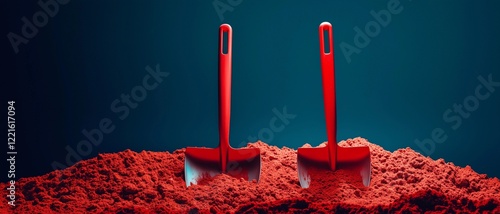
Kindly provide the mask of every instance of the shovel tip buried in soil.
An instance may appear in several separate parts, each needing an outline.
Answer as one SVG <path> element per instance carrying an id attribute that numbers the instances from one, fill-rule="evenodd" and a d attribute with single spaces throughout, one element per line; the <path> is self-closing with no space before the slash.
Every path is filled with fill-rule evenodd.
<path id="1" fill-rule="evenodd" d="M 197 148 L 187 147 L 185 153 L 185 158 L 184 169 L 186 186 L 197 185 L 198 181 L 206 177 L 213 177 L 221 173 L 220 165 L 219 161 L 220 157 L 220 150 L 217 148 Z"/>
<path id="2" fill-rule="evenodd" d="M 327 143 L 313 148 L 299 148 L 297 151 L 297 164 L 299 181 L 302 188 L 308 188 L 315 179 L 323 180 L 324 176 L 320 174 L 322 172 L 342 170 L 347 174 L 352 175 L 353 179 L 353 182 L 361 182 L 366 187 L 370 186 L 371 174 L 371 167 L 370 150 L 368 146 L 343 147 L 337 146 L 337 154 L 335 160 L 329 160 L 329 153 Z M 332 170 L 330 166 L 330 161 L 335 161 L 336 168 Z"/>
<path id="3" fill-rule="evenodd" d="M 242 148 L 236 149 L 232 148 L 228 148 L 227 153 L 227 158 L 226 160 L 227 164 L 225 169 L 221 169 L 222 163 L 220 149 L 218 148 L 196 148 L 186 147 L 184 168 L 185 180 L 187 187 L 198 184 L 200 180 L 213 177 L 223 173 L 227 174 L 233 177 L 240 178 L 249 181 L 255 180 L 257 183 L 260 179 L 261 169 L 261 157 L 259 148 Z"/>
<path id="4" fill-rule="evenodd" d="M 238 178 L 242 178 L 248 181 L 255 180 L 257 183 L 260 179 L 261 169 L 261 157 L 259 148 L 240 148 L 236 149 L 230 148 L 228 151 L 228 157 L 227 174 Z"/>

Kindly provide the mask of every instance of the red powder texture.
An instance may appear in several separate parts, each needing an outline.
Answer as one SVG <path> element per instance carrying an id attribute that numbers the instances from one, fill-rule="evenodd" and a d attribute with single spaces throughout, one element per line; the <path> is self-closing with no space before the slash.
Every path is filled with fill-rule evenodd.
<path id="1" fill-rule="evenodd" d="M 149 152 L 145 151 L 138 153 L 129 150 L 113 154 L 101 154 L 94 158 L 80 162 L 64 170 L 54 171 L 39 177 L 21 178 L 17 183 L 17 206 L 12 210 L 7 203 L 6 197 L 2 197 L 0 205 L 0 213 L 248 213 L 371 213 L 375 212 L 406 213 L 422 212 L 447 213 L 500 213 L 500 182 L 498 178 L 489 178 L 485 175 L 474 172 L 470 167 L 460 168 L 441 159 L 435 160 L 425 157 L 408 148 L 390 152 L 361 138 L 356 138 L 340 142 L 340 146 L 357 146 L 366 145 L 370 147 L 372 158 L 372 179 L 370 187 L 364 187 L 358 182 L 350 181 L 347 171 L 326 172 L 321 181 L 322 185 L 313 185 L 308 189 L 301 189 L 297 176 L 296 150 L 285 147 L 281 149 L 261 142 L 251 143 L 247 146 L 261 148 L 262 160 L 261 180 L 257 183 L 244 181 L 225 175 L 220 175 L 188 188 L 185 185 L 183 168 L 184 162 L 184 149 L 173 152 Z M 5 190 L 8 183 L 1 183 L 1 188 Z"/>

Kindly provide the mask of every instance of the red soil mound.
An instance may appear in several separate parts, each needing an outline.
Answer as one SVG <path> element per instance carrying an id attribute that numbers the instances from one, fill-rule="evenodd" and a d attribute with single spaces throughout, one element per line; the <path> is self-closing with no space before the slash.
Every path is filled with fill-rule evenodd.
<path id="1" fill-rule="evenodd" d="M 308 189 L 301 189 L 297 178 L 296 151 L 285 147 L 281 149 L 261 142 L 251 143 L 248 147 L 257 147 L 261 149 L 262 159 L 261 181 L 259 183 L 242 181 L 226 175 L 220 175 L 205 181 L 203 185 L 196 185 L 186 188 L 183 176 L 184 150 L 178 150 L 173 153 L 163 152 L 144 152 L 137 153 L 129 150 L 113 154 L 101 154 L 94 158 L 80 162 L 64 170 L 55 171 L 39 177 L 22 178 L 17 183 L 17 205 L 13 210 L 7 204 L 6 197 L 1 197 L 0 212 L 27 213 L 160 213 L 208 213 L 231 212 L 243 213 L 292 212 L 300 213 L 321 212 L 337 212 L 341 213 L 356 212 L 411 212 L 434 211 L 440 213 L 465 212 L 483 212 L 500 213 L 500 182 L 498 178 L 488 178 L 483 174 L 478 174 L 469 167 L 461 168 L 440 159 L 436 161 L 423 156 L 408 148 L 398 150 L 392 153 L 361 138 L 341 141 L 340 146 L 350 146 L 369 145 L 372 156 L 372 182 L 368 188 L 345 179 L 343 171 L 328 172 L 321 186 L 312 186 Z M 8 184 L 2 183 L 0 187 L 5 190 Z"/>

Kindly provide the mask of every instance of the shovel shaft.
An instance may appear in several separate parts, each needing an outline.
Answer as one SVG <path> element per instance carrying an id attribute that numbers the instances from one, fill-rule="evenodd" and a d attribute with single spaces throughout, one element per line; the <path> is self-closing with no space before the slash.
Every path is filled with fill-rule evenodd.
<path id="1" fill-rule="evenodd" d="M 219 29 L 219 83 L 218 87 L 219 97 L 219 146 L 221 157 L 221 168 L 222 172 L 226 172 L 227 158 L 228 150 L 230 146 L 229 142 L 230 120 L 231 96 L 231 69 L 232 47 L 232 31 L 231 27 L 227 24 L 222 24 Z M 224 44 L 224 35 L 225 33 L 227 38 L 227 42 L 228 43 Z M 226 46 L 226 51 L 225 53 L 224 46 Z"/>
<path id="2" fill-rule="evenodd" d="M 326 125 L 327 130 L 328 146 L 330 167 L 332 170 L 336 170 L 336 156 L 337 152 L 336 129 L 336 103 L 335 80 L 334 58 L 333 43 L 333 36 L 332 27 L 330 23 L 324 22 L 319 26 L 320 48 L 320 54 L 322 74 L 323 90 Z M 328 39 L 328 50 L 325 50 L 325 40 Z M 327 32 L 327 38 L 323 35 Z"/>

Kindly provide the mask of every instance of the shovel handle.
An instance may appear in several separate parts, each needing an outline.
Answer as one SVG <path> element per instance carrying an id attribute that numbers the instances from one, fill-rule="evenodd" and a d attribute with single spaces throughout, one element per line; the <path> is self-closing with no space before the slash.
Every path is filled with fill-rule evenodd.
<path id="1" fill-rule="evenodd" d="M 336 160 L 337 144 L 336 137 L 337 139 L 336 126 L 337 121 L 336 114 L 336 104 L 335 81 L 334 56 L 333 45 L 333 33 L 332 26 L 329 22 L 324 22 L 319 25 L 320 48 L 320 54 L 322 74 L 323 92 L 326 123 L 328 143 L 328 147 L 330 160 L 330 168 L 335 171 L 336 167 Z M 325 40 L 328 39 L 328 50 L 325 50 Z M 327 32 L 327 38 L 323 35 Z"/>
<path id="2" fill-rule="evenodd" d="M 222 170 L 225 171 L 226 167 L 227 151 L 230 146 L 229 141 L 230 119 L 231 97 L 231 69 L 232 47 L 232 29 L 230 25 L 226 24 L 222 24 L 219 29 L 219 54 L 218 52 L 219 60 L 219 91 L 219 146 L 221 151 Z M 224 44 L 224 33 L 227 37 L 227 44 Z M 226 52 L 224 52 L 224 46 L 226 46 Z"/>

